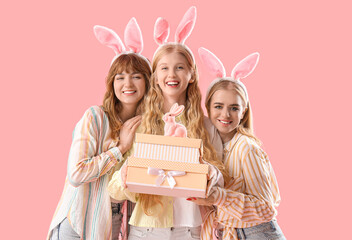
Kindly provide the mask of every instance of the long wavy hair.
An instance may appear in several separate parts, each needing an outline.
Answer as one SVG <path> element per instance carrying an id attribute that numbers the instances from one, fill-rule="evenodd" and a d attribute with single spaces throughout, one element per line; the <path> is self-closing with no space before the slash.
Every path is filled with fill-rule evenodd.
<path id="1" fill-rule="evenodd" d="M 233 93 L 237 95 L 238 94 L 241 98 L 243 103 L 244 103 L 242 107 L 243 107 L 245 112 L 243 117 L 240 122 L 238 127 L 236 129 L 238 132 L 249 137 L 254 140 L 260 145 L 261 145 L 261 141 L 254 135 L 253 120 L 252 112 L 249 100 L 248 102 L 247 102 L 245 93 L 243 89 L 240 85 L 235 82 L 224 79 L 221 79 L 218 83 L 214 84 L 214 85 L 210 90 L 205 102 L 205 104 L 207 111 L 209 117 L 210 115 L 210 106 L 212 97 L 216 91 L 221 90 L 228 90 L 233 91 Z"/>
<path id="2" fill-rule="evenodd" d="M 165 114 L 162 111 L 164 104 L 162 90 L 156 82 L 156 72 L 158 63 L 163 56 L 174 52 L 182 54 L 186 58 L 187 64 L 191 72 L 191 79 L 187 87 L 185 108 L 184 112 L 185 120 L 184 124 L 187 129 L 187 137 L 192 138 L 203 139 L 203 160 L 217 167 L 226 177 L 227 173 L 221 160 L 219 160 L 213 146 L 211 145 L 209 136 L 204 124 L 204 114 L 201 105 L 201 93 L 198 85 L 199 79 L 197 68 L 194 62 L 191 54 L 183 45 L 177 44 L 168 44 L 159 48 L 155 54 L 152 63 L 152 72 L 150 89 L 145 99 L 145 111 L 142 118 L 141 128 L 143 133 L 160 135 L 164 135 L 164 123 L 161 117 Z M 141 194 L 140 199 L 141 205 L 145 214 L 150 215 L 156 214 L 150 210 L 152 206 L 159 204 L 163 207 L 159 196 L 145 194 Z"/>
<path id="3" fill-rule="evenodd" d="M 149 80 L 150 82 L 151 71 L 149 63 L 145 59 L 138 55 L 133 53 L 123 54 L 116 58 L 112 64 L 108 73 L 106 80 L 106 93 L 105 93 L 102 106 L 108 117 L 111 130 L 111 137 L 118 142 L 119 140 L 118 138 L 120 129 L 123 124 L 119 116 L 119 113 L 122 109 L 122 104 L 116 96 L 114 90 L 114 81 L 116 74 L 124 72 L 129 73 L 139 72 L 144 76 L 145 82 L 145 92 L 144 96 L 138 103 L 136 114 L 141 114 L 144 109 L 144 100 L 147 93 L 150 87 Z"/>

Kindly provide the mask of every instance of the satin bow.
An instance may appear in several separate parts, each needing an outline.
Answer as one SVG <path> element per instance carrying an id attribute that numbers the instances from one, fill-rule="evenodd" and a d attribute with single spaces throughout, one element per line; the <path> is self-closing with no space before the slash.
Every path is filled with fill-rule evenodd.
<path id="1" fill-rule="evenodd" d="M 174 178 L 172 177 L 177 176 L 183 176 L 187 173 L 184 171 L 170 171 L 166 173 L 165 172 L 164 170 L 158 168 L 148 167 L 148 174 L 151 175 L 158 175 L 157 179 L 156 180 L 156 185 L 159 186 L 165 181 L 165 179 L 166 177 L 171 189 L 173 189 L 176 184 L 176 182 Z"/>

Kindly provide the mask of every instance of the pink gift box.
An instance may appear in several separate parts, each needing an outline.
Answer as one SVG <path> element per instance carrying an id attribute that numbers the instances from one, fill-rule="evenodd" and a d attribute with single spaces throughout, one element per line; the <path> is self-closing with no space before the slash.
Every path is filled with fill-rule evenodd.
<path id="1" fill-rule="evenodd" d="M 149 194 L 161 195 L 179 197 L 200 197 L 204 199 L 207 185 L 208 164 L 199 164 L 202 152 L 202 141 L 199 139 L 184 138 L 164 136 L 144 134 L 136 134 L 134 155 L 128 158 L 128 167 L 126 183 L 130 192 L 135 192 Z"/>

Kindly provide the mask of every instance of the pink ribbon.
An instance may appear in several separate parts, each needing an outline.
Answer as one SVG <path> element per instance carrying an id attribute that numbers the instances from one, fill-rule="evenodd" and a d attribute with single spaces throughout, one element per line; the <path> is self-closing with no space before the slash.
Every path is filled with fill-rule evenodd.
<path id="1" fill-rule="evenodd" d="M 164 170 L 157 168 L 148 167 L 148 174 L 151 175 L 157 175 L 156 184 L 154 185 L 160 186 L 165 180 L 166 177 L 171 189 L 173 189 L 176 184 L 176 182 L 174 178 L 172 177 L 177 176 L 183 176 L 187 173 L 184 171 L 170 171 L 166 173 L 165 172 Z"/>

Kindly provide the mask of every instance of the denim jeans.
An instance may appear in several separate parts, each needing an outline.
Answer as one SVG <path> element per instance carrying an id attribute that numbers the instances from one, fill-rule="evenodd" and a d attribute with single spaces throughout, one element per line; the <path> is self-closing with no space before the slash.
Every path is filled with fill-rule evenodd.
<path id="1" fill-rule="evenodd" d="M 112 240 L 118 240 L 119 238 L 120 230 L 121 226 L 122 218 L 123 217 L 121 212 L 122 204 L 124 203 L 111 203 L 112 209 Z"/>
<path id="2" fill-rule="evenodd" d="M 142 227 L 130 226 L 130 233 L 128 239 L 129 240 L 137 240 L 141 239 L 156 240 L 187 240 L 200 239 L 200 235 L 201 227 L 188 227 L 166 228 L 150 228 Z"/>
<path id="3" fill-rule="evenodd" d="M 70 224 L 68 219 L 66 217 L 57 227 L 53 233 L 51 240 L 77 240 L 81 239 L 79 235 L 74 231 Z"/>
<path id="4" fill-rule="evenodd" d="M 260 224 L 256 226 L 245 228 L 240 228 L 236 229 L 238 238 L 242 240 L 286 240 L 286 239 L 283 233 L 276 220 L 272 220 L 272 221 L 265 223 Z M 218 232 L 221 237 L 222 233 L 223 232 L 219 231 Z M 217 238 L 222 240 L 222 237 Z"/>
<path id="5" fill-rule="evenodd" d="M 81 239 L 79 235 L 74 231 L 67 218 L 65 218 L 53 231 L 53 233 L 51 237 L 51 240 L 77 240 Z M 122 217 L 121 211 L 121 207 L 122 203 L 111 203 L 112 213 L 112 240 L 118 240 L 120 229 Z"/>

